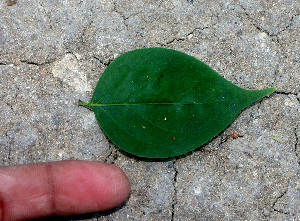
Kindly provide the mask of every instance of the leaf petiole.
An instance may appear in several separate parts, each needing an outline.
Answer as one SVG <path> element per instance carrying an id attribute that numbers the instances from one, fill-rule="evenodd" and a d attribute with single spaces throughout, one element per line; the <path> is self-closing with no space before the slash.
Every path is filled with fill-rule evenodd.
<path id="1" fill-rule="evenodd" d="M 82 106 L 86 107 L 89 106 L 90 103 L 86 103 L 80 100 L 79 99 L 78 106 Z"/>

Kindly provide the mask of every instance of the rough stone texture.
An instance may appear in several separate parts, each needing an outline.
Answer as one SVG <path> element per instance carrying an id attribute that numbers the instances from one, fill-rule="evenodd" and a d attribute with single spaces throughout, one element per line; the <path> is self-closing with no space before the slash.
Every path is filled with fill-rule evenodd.
<path id="1" fill-rule="evenodd" d="M 15 5 L 7 6 L 7 1 L 1 0 L 0 6 L 0 165 L 8 165 L 69 159 L 93 160 L 116 164 L 126 172 L 132 184 L 131 196 L 123 206 L 110 212 L 69 218 L 92 220 L 300 220 L 300 177 L 299 173 L 300 141 L 300 81 L 299 44 L 300 8 L 298 0 L 263 1 L 259 0 L 252 1 L 236 0 L 229 1 L 165 0 L 65 1 L 18 1 Z M 248 108 L 224 131 L 209 143 L 185 156 L 160 162 L 144 161 L 130 157 L 111 144 L 97 124 L 92 112 L 76 105 L 79 99 L 88 101 L 101 74 L 113 59 L 129 50 L 154 46 L 171 48 L 185 52 L 205 62 L 227 79 L 241 87 L 249 89 L 260 89 L 272 86 L 278 88 L 275 93 Z M 231 138 L 232 133 L 238 133 L 238 139 Z"/>

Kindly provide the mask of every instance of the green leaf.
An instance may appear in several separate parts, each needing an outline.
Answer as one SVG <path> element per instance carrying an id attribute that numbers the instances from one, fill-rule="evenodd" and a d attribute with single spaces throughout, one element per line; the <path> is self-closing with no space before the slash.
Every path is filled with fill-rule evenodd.
<path id="1" fill-rule="evenodd" d="M 148 48 L 135 50 L 124 54 L 113 61 L 104 72 L 97 85 L 91 101 L 87 103 L 78 103 L 94 111 L 97 120 L 108 137 L 119 147 L 125 151 L 137 156 L 151 158 L 166 158 L 181 155 L 191 151 L 209 141 L 227 127 L 238 115 L 242 110 L 254 102 L 275 91 L 275 87 L 262 90 L 245 90 L 236 86 L 225 79 L 204 63 L 184 53 L 173 50 L 161 48 Z"/>

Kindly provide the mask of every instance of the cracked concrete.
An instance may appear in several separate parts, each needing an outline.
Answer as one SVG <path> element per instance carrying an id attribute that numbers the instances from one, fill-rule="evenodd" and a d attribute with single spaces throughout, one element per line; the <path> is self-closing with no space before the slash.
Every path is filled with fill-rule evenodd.
<path id="1" fill-rule="evenodd" d="M 264 1 L 259 0 L 251 1 L 237 0 L 225 1 L 155 0 L 75 1 L 19 1 L 10 7 L 2 0 L 0 6 L 0 164 L 9 165 L 69 159 L 92 160 L 116 164 L 124 170 L 130 179 L 132 186 L 131 196 L 124 205 L 110 212 L 65 218 L 69 220 L 261 220 L 300 220 L 300 158 L 300 116 L 299 31 L 300 19 L 299 4 L 297 0 Z M 92 112 L 77 105 L 78 100 L 89 101 L 99 78 L 107 66 L 118 56 L 133 49 L 153 46 L 170 48 L 185 52 L 205 62 L 228 80 L 241 87 L 248 89 L 278 88 L 275 93 L 245 109 L 232 124 L 210 142 L 185 156 L 159 161 L 146 161 L 128 156 L 109 141 L 98 125 Z"/>

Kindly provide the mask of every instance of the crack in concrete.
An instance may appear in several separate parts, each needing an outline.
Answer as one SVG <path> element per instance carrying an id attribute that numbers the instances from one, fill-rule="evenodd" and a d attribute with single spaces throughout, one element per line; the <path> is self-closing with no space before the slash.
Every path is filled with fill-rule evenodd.
<path id="1" fill-rule="evenodd" d="M 287 193 L 288 189 L 289 188 L 286 188 L 281 195 L 276 198 L 271 207 L 274 211 L 280 213 L 288 215 L 291 215 L 287 212 L 285 212 L 279 209 L 276 209 L 275 207 L 277 202 L 282 198 L 283 198 L 286 193 Z"/>
<path id="2" fill-rule="evenodd" d="M 126 24 L 126 20 L 131 16 L 126 17 L 123 13 L 119 11 L 116 3 L 114 1 L 113 4 L 114 6 L 113 11 L 114 11 L 122 17 L 123 21 L 124 24 L 128 32 L 129 28 L 128 30 L 128 25 Z"/>
<path id="3" fill-rule="evenodd" d="M 294 149 L 296 156 L 298 159 L 298 164 L 300 167 L 300 157 L 298 153 L 296 152 L 298 151 L 299 139 L 297 133 L 297 127 L 295 127 L 294 132 L 295 136 L 295 140 L 296 140 Z"/>
<path id="4" fill-rule="evenodd" d="M 161 46 L 166 46 L 170 44 L 171 44 L 176 41 L 180 42 L 181 41 L 185 41 L 189 36 L 194 34 L 194 32 L 199 31 L 200 31 L 211 28 L 215 25 L 218 24 L 216 23 L 218 22 L 214 23 L 210 26 L 200 27 L 195 28 L 190 32 L 186 34 L 181 37 L 177 38 L 173 38 L 173 39 L 165 43 L 155 42 Z"/>
<path id="5" fill-rule="evenodd" d="M 7 158 L 9 161 L 10 163 L 11 157 L 11 153 L 12 149 L 11 151 L 11 146 L 10 144 L 9 149 L 8 158 Z"/>
<path id="6" fill-rule="evenodd" d="M 5 131 L 5 136 L 9 141 L 7 146 L 8 148 L 8 153 L 7 157 L 8 161 L 10 161 L 11 153 L 11 148 L 13 141 L 13 140 L 8 134 L 7 128 L 5 128 L 6 132 Z"/>
<path id="7" fill-rule="evenodd" d="M 223 149 L 223 144 L 227 142 L 230 138 L 230 135 L 225 135 L 227 134 L 223 133 L 220 135 L 221 139 L 218 145 L 218 148 L 213 150 L 210 150 L 210 152 L 217 151 L 219 151 L 219 149 Z M 222 131 L 225 132 L 225 131 L 226 130 Z"/>
<path id="8" fill-rule="evenodd" d="M 57 59 L 52 59 L 48 61 L 42 62 L 41 63 L 35 62 L 28 60 L 23 59 L 19 60 L 19 62 L 13 63 L 4 63 L 0 62 L 0 65 L 6 66 L 4 65 L 11 65 L 18 66 L 21 64 L 19 63 L 23 63 L 25 64 L 38 66 L 40 67 L 46 65 L 51 64 L 57 61 L 55 60 Z M 68 51 L 67 53 L 69 53 Z"/>
<path id="9" fill-rule="evenodd" d="M 42 66 L 50 64 L 55 62 L 56 60 L 53 59 L 51 60 L 40 63 L 35 62 L 26 60 L 20 60 L 21 63 L 26 63 L 24 64 L 39 66 L 39 67 Z"/>
<path id="10" fill-rule="evenodd" d="M 29 60 L 20 60 L 20 62 L 24 64 L 38 66 L 38 67 L 42 67 L 46 65 L 49 65 L 61 60 L 62 59 L 51 59 L 51 60 L 39 63 L 38 62 L 34 62 Z M 72 54 L 78 62 L 78 58 L 77 58 L 76 54 L 71 51 L 68 51 L 64 53 L 61 57 L 63 57 L 68 54 Z M 11 65 L 18 66 L 21 64 L 13 63 L 0 63 L 0 65 Z"/>
<path id="11" fill-rule="evenodd" d="M 172 214 L 171 217 L 171 221 L 174 221 L 175 219 L 175 207 L 177 203 L 177 190 L 176 186 L 177 182 L 178 171 L 176 167 L 176 158 L 175 160 L 174 158 L 173 163 L 174 172 L 173 183 L 172 182 L 174 190 L 173 192 L 173 196 L 171 210 Z"/>
<path id="12" fill-rule="evenodd" d="M 252 16 L 248 13 L 246 8 L 240 4 L 239 6 L 243 9 L 245 14 L 250 20 L 250 21 L 254 22 L 251 24 L 257 29 L 262 32 L 266 33 L 269 37 L 275 37 L 279 35 L 281 33 L 285 31 L 293 25 L 294 19 L 295 17 L 299 15 L 299 14 L 292 15 L 292 16 L 288 25 L 287 25 L 283 28 L 275 33 L 276 34 L 271 34 L 269 30 L 267 29 L 265 29 L 256 24 L 257 23 L 255 19 L 251 17 Z"/>
<path id="13" fill-rule="evenodd" d="M 276 90 L 276 91 L 272 93 L 274 94 L 288 95 L 286 96 L 291 95 L 297 96 L 297 94 L 292 92 L 279 91 Z"/>
<path id="14" fill-rule="evenodd" d="M 65 55 L 70 54 L 75 58 L 77 63 L 79 63 L 79 60 L 75 53 L 71 51 L 67 51 L 65 54 Z"/>
<path id="15" fill-rule="evenodd" d="M 175 38 L 171 40 L 170 41 L 165 43 L 165 45 L 167 45 L 173 43 L 175 41 L 179 41 L 177 42 L 182 41 L 186 40 L 183 38 L 182 38 Z M 163 45 L 163 44 L 162 43 L 162 45 Z"/>
<path id="16" fill-rule="evenodd" d="M 261 32 L 267 33 L 266 34 L 270 37 L 275 37 L 279 35 L 279 34 L 287 29 L 292 25 L 290 24 L 286 26 L 286 27 L 281 30 L 280 30 L 275 34 L 271 34 L 269 30 L 263 28 L 255 24 L 252 24 L 253 26 Z"/>
<path id="17" fill-rule="evenodd" d="M 110 65 L 110 64 L 113 60 L 114 59 L 110 59 L 106 62 L 95 56 L 92 57 L 97 60 L 103 65 L 106 67 Z"/>
<path id="18" fill-rule="evenodd" d="M 275 207 L 279 200 L 285 196 L 285 195 L 288 191 L 289 184 L 294 177 L 298 176 L 297 172 L 295 175 L 290 177 L 287 181 L 287 186 L 285 190 L 283 191 L 281 195 L 276 198 L 271 207 L 274 211 L 279 213 L 291 216 L 293 216 L 294 215 L 289 212 L 284 211 L 281 209 L 276 209 Z M 297 127 L 294 128 L 295 139 L 296 143 L 295 141 L 294 150 L 295 154 L 298 159 L 298 163 L 300 166 L 299 154 L 297 152 L 298 148 L 299 140 L 297 133 Z"/>
<path id="19" fill-rule="evenodd" d="M 113 143 L 110 142 L 112 141 L 108 141 L 109 149 L 110 151 L 104 160 L 104 163 L 109 163 L 114 164 L 114 160 L 115 161 L 118 159 L 119 155 L 117 150 L 116 149 L 116 148 Z"/>
<path id="20" fill-rule="evenodd" d="M 109 158 L 112 156 L 113 152 L 113 150 L 111 150 L 109 154 L 107 156 L 104 161 L 104 163 L 108 163 Z"/>
<path id="21" fill-rule="evenodd" d="M 10 109 L 14 112 L 13 106 L 9 103 L 5 101 L 4 102 L 9 108 L 10 106 Z M 16 98 L 16 93 L 14 97 Z"/>

